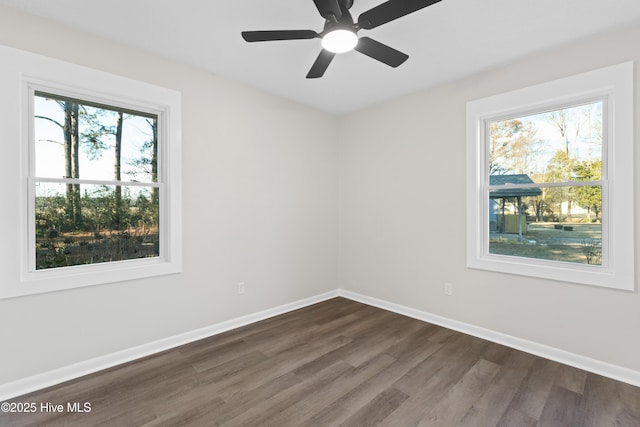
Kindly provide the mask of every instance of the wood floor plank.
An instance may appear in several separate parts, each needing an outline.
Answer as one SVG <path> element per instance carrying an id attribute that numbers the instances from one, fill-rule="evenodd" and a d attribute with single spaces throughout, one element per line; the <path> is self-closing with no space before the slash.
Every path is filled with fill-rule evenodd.
<path id="1" fill-rule="evenodd" d="M 181 353 L 186 364 L 190 363 L 197 372 L 201 372 L 213 368 L 236 358 L 242 354 L 247 354 L 256 351 L 256 348 L 249 345 L 245 340 L 238 339 L 213 348 L 208 348 L 190 353 Z"/>
<path id="2" fill-rule="evenodd" d="M 351 340 L 342 336 L 338 336 L 329 340 L 301 345 L 262 361 L 239 372 L 235 375 L 220 379 L 216 370 L 203 372 L 198 381 L 202 383 L 209 383 L 219 395 L 226 399 L 248 386 L 254 387 L 278 377 L 314 359 L 329 351 L 348 344 Z"/>
<path id="3" fill-rule="evenodd" d="M 534 356 L 516 350 L 508 349 L 509 357 L 503 358 L 503 362 L 497 375 L 493 379 L 491 383 L 485 390 L 481 397 L 477 400 L 459 423 L 460 427 L 495 426 L 499 422 L 519 388 L 535 358 Z"/>
<path id="4" fill-rule="evenodd" d="M 444 328 L 343 298 L 336 298 L 297 310 L 16 398 L 10 401 L 61 404 L 90 402 L 92 412 L 82 413 L 38 411 L 34 413 L 0 413 L 0 427 L 48 426 L 146 426 L 272 426 L 283 427 L 378 426 L 403 427 L 419 425 L 456 427 L 527 426 L 569 426 L 573 427 L 640 426 L 640 388 L 603 377 Z"/>
<path id="5" fill-rule="evenodd" d="M 555 375 L 560 365 L 547 359 L 537 358 L 531 366 L 526 376 L 513 399 L 510 403 L 509 408 L 527 415 L 533 419 L 538 420 L 546 403 L 555 379 Z"/>
<path id="6" fill-rule="evenodd" d="M 268 357 L 261 352 L 256 350 L 249 353 L 243 354 L 235 358 L 209 368 L 200 364 L 194 367 L 200 375 L 200 378 L 206 378 L 206 381 L 211 382 L 221 382 L 228 378 L 233 379 L 237 378 L 239 373 L 268 360 Z"/>
<path id="7" fill-rule="evenodd" d="M 380 354 L 359 365 L 356 369 L 348 371 L 333 381 L 317 388 L 312 394 L 297 397 L 299 398 L 284 410 L 267 418 L 263 419 L 263 422 L 268 425 L 281 425 L 290 424 L 303 426 L 307 424 L 307 420 L 312 417 L 319 411 L 337 399 L 340 399 L 356 385 L 365 381 L 394 363 L 395 359 L 385 354 Z"/>
<path id="8" fill-rule="evenodd" d="M 581 399 L 581 395 L 573 391 L 568 390 L 562 387 L 554 386 L 546 402 L 538 424 L 539 427 L 561 427 L 578 425 L 578 417 Z"/>
<path id="9" fill-rule="evenodd" d="M 277 395 L 295 386 L 299 386 L 303 381 L 292 373 L 288 373 L 253 388 L 243 388 L 241 392 L 235 394 L 226 400 L 220 402 L 216 407 L 215 411 L 206 417 L 207 425 L 221 425 L 256 406 L 260 403 Z M 172 399 L 163 403 L 170 406 L 162 406 L 158 413 L 162 414 L 157 421 L 151 422 L 148 426 L 163 425 L 168 421 L 175 422 L 171 425 L 176 425 L 184 408 L 190 408 L 197 409 L 209 404 L 211 397 L 217 394 L 206 386 L 200 386 L 199 388 L 177 399 Z M 168 410 L 173 406 L 174 410 Z"/>
<path id="10" fill-rule="evenodd" d="M 371 401 L 390 385 L 394 383 L 422 361 L 440 349 L 443 345 L 424 339 L 425 337 L 415 336 L 409 336 L 401 346 L 408 350 L 394 356 L 397 360 L 390 366 L 370 379 L 358 385 L 345 395 L 335 400 L 315 415 L 309 420 L 308 425 L 315 426 L 336 426 L 341 424 Z"/>
<path id="11" fill-rule="evenodd" d="M 556 377 L 554 383 L 555 386 L 561 387 L 581 395 L 583 393 L 587 377 L 587 373 L 583 370 L 565 365 L 560 365 L 556 373 Z"/>
<path id="12" fill-rule="evenodd" d="M 618 417 L 621 425 L 625 425 L 625 423 L 629 423 L 629 425 L 633 425 L 640 426 L 640 396 L 638 396 L 638 388 L 618 381 L 614 381 L 618 396 L 620 397 L 621 407 L 618 413 Z"/>
<path id="13" fill-rule="evenodd" d="M 536 427 L 538 423 L 538 420 L 514 408 L 508 408 L 507 410 L 501 418 L 496 427 Z"/>
<path id="14" fill-rule="evenodd" d="M 439 343 L 446 343 L 451 339 L 458 336 L 457 332 L 450 329 L 445 328 L 441 327 L 437 327 L 430 336 L 429 339 L 434 342 Z"/>
<path id="15" fill-rule="evenodd" d="M 438 351 L 418 365 L 399 380 L 393 386 L 410 395 L 423 390 L 425 383 L 432 377 L 437 374 L 444 380 L 452 384 L 458 381 L 471 366 L 476 363 L 482 351 L 487 345 L 486 341 L 481 340 L 473 337 L 460 334 L 457 334 L 450 337 L 450 341 L 444 345 Z M 456 360 L 456 363 L 451 363 L 452 360 Z"/>
<path id="16" fill-rule="evenodd" d="M 410 371 L 392 386 L 410 396 L 400 407 L 380 424 L 391 427 L 401 425 L 416 425 L 432 410 L 457 382 L 476 364 L 488 343 L 473 337 L 460 334 L 457 338 L 453 340 Z"/>
<path id="17" fill-rule="evenodd" d="M 579 421 L 579 426 L 591 427 L 612 425 L 616 426 L 635 427 L 640 426 L 640 399 L 639 388 L 594 374 L 588 374 L 585 387 Z"/>
<path id="18" fill-rule="evenodd" d="M 366 315 L 356 324 L 357 328 L 350 328 L 351 325 L 347 325 L 345 329 L 339 331 L 341 335 L 353 337 L 354 341 L 348 346 L 343 346 L 325 354 L 301 366 L 295 370 L 296 374 L 304 377 L 308 377 L 334 363 L 338 360 L 349 360 L 351 364 L 358 365 L 363 358 L 367 358 L 372 348 L 372 344 L 378 340 L 385 340 L 389 347 L 392 347 L 405 338 L 413 333 L 413 329 L 405 328 L 400 336 L 400 331 L 387 329 L 389 316 L 374 318 Z M 382 336 L 381 330 L 385 330 L 394 337 L 391 338 Z M 378 351 L 383 351 L 386 349 L 378 349 Z"/>
<path id="19" fill-rule="evenodd" d="M 345 426 L 373 426 L 378 425 L 401 405 L 409 396 L 394 388 L 389 388 L 381 393 L 368 404 L 346 420 L 342 425 Z"/>
<path id="20" fill-rule="evenodd" d="M 421 427 L 444 427 L 457 426 L 476 400 L 481 396 L 499 371 L 501 367 L 494 363 L 480 359 L 448 392 L 428 413 L 417 425 Z"/>
<path id="21" fill-rule="evenodd" d="M 266 355 L 271 356 L 301 344 L 328 336 L 345 335 L 340 332 L 350 325 L 359 322 L 359 316 L 354 313 L 337 317 L 330 321 L 320 323 L 314 322 L 303 326 L 302 324 L 291 325 L 291 328 L 283 329 L 275 328 L 266 332 L 259 332 L 246 336 L 243 340 Z"/>
<path id="22" fill-rule="evenodd" d="M 395 329 L 386 328 L 382 328 L 373 335 L 360 339 L 353 340 L 353 349 L 349 353 L 344 355 L 342 359 L 354 366 L 358 366 L 370 358 L 370 349 L 372 348 L 385 349 L 398 343 L 402 338 Z"/>
<path id="23" fill-rule="evenodd" d="M 308 396 L 315 393 L 316 390 L 323 387 L 342 376 L 356 369 L 343 362 L 339 362 L 322 371 L 313 377 L 261 402 L 222 425 L 238 426 L 245 426 L 250 427 L 262 425 L 265 418 L 272 416 L 276 417 L 281 412 L 285 410 L 292 405 L 302 396 Z"/>

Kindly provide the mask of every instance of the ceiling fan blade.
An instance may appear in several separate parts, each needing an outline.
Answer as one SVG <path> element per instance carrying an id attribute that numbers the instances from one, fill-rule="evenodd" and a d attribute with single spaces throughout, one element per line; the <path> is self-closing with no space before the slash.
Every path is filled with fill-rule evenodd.
<path id="1" fill-rule="evenodd" d="M 371 29 L 399 18 L 441 1 L 442 0 L 389 0 L 361 14 L 358 19 L 358 24 L 360 28 L 367 29 Z"/>
<path id="2" fill-rule="evenodd" d="M 372 39 L 368 37 L 360 37 L 358 43 L 354 49 L 357 51 L 386 64 L 394 68 L 400 65 L 408 59 L 408 55 Z"/>
<path id="3" fill-rule="evenodd" d="M 267 41 L 286 40 L 311 39 L 316 37 L 319 35 L 315 31 L 309 30 L 283 30 L 279 31 L 243 31 L 242 36 L 246 42 L 252 42 Z"/>
<path id="4" fill-rule="evenodd" d="M 342 15 L 342 11 L 340 7 L 339 0 L 313 0 L 321 16 L 326 19 L 330 19 L 334 15 L 336 20 L 340 19 Z"/>
<path id="5" fill-rule="evenodd" d="M 335 53 L 322 49 L 315 61 L 306 77 L 307 78 L 318 78 L 323 76 L 325 72 L 335 55 Z"/>

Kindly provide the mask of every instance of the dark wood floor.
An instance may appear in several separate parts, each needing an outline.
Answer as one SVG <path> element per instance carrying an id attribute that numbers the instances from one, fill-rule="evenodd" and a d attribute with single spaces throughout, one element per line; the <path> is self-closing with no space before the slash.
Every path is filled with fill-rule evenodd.
<path id="1" fill-rule="evenodd" d="M 12 400 L 38 404 L 38 412 L 33 414 L 0 414 L 0 426 L 60 425 L 69 426 L 308 426 L 502 426 L 594 426 L 640 426 L 640 388 L 635 387 L 470 336 L 345 299 L 337 298 L 193 343 Z M 68 413 L 68 402 L 91 403 L 91 412 Z M 65 405 L 63 413 L 40 412 L 40 405 L 47 402 Z"/>

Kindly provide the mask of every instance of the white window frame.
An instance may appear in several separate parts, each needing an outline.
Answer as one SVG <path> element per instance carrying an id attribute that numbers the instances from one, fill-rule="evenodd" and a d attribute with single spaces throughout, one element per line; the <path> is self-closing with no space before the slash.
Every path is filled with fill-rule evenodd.
<path id="1" fill-rule="evenodd" d="M 176 91 L 85 67 L 15 49 L 0 46 L 0 61 L 3 65 L 0 75 L 0 112 L 6 120 L 5 126 L 0 127 L 0 137 L 9 154 L 2 161 L 0 177 L 4 182 L 17 184 L 9 192 L 19 191 L 13 204 L 4 206 L 0 221 L 17 224 L 9 233 L 13 238 L 0 241 L 0 267 L 0 299 L 177 273 L 182 271 L 181 155 L 181 94 Z M 35 146 L 33 131 L 33 91 L 40 91 L 122 108 L 158 115 L 158 185 L 160 196 L 160 256 L 156 257 L 94 264 L 35 270 L 34 154 Z"/>
<path id="2" fill-rule="evenodd" d="M 467 109 L 467 267 L 472 268 L 624 290 L 635 290 L 634 261 L 634 125 L 633 96 L 634 62 L 628 62 L 517 90 L 468 102 Z M 506 117 L 521 117 L 591 100 L 602 97 L 607 104 L 604 109 L 606 126 L 603 130 L 606 143 L 603 155 L 603 175 L 601 184 L 603 189 L 603 265 L 593 265 L 572 263 L 493 254 L 489 253 L 488 192 L 489 188 L 487 123 Z"/>

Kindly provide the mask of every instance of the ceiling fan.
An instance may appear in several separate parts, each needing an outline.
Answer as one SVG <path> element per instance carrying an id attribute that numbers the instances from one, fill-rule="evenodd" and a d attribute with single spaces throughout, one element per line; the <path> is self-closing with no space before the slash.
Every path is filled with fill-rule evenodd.
<path id="1" fill-rule="evenodd" d="M 389 0 L 361 14 L 355 23 L 348 10 L 353 6 L 353 0 L 313 0 L 320 14 L 325 20 L 324 28 L 320 33 L 310 30 L 242 31 L 242 37 L 248 42 L 254 42 L 284 40 L 293 40 L 321 38 L 323 48 L 315 61 L 306 77 L 311 78 L 317 78 L 322 77 L 335 55 L 353 49 L 392 67 L 397 67 L 408 59 L 408 55 L 365 36 L 360 38 L 355 34 L 362 29 L 369 30 L 441 1 L 442 0 Z"/>

